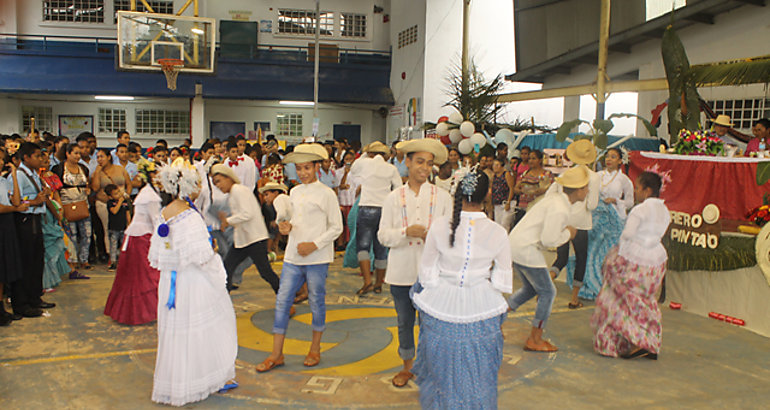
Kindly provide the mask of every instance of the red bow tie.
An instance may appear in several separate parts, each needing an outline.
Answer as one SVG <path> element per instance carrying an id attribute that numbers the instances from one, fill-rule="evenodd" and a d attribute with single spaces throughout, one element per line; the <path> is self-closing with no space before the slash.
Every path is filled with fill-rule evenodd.
<path id="1" fill-rule="evenodd" d="M 240 161 L 243 161 L 243 158 L 239 158 L 235 161 L 231 160 L 228 160 L 228 166 L 232 167 L 237 166 Z"/>

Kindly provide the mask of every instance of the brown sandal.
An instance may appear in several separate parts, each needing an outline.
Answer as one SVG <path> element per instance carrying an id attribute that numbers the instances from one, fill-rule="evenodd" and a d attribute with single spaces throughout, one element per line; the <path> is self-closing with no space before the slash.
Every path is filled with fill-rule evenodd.
<path id="1" fill-rule="evenodd" d="M 371 282 L 370 284 L 364 286 L 356 292 L 356 295 L 361 296 L 362 296 L 374 290 L 374 286 Z"/>
<path id="2" fill-rule="evenodd" d="M 414 376 L 409 370 L 403 370 L 393 377 L 392 382 L 393 386 L 401 388 L 407 385 L 408 381 L 414 377 Z"/>
<path id="3" fill-rule="evenodd" d="M 524 347 L 524 351 L 539 352 L 544 352 L 549 353 L 558 351 L 558 348 L 546 340 L 542 340 L 542 344 L 538 345 L 532 343 L 531 344 L 529 338 Z"/>
<path id="4" fill-rule="evenodd" d="M 306 357 L 303 363 L 305 367 L 313 367 L 319 364 L 320 362 L 320 351 L 319 353 L 309 352 Z"/>
<path id="5" fill-rule="evenodd" d="M 581 308 L 584 306 L 582 302 L 578 301 L 578 302 L 574 304 L 571 302 L 568 303 L 568 308 L 571 309 L 576 309 Z"/>
<path id="6" fill-rule="evenodd" d="M 276 367 L 283 366 L 284 364 L 284 357 L 282 354 L 279 358 L 274 361 L 269 358 L 265 359 L 262 363 L 256 366 L 256 370 L 261 373 L 270 371 Z"/>

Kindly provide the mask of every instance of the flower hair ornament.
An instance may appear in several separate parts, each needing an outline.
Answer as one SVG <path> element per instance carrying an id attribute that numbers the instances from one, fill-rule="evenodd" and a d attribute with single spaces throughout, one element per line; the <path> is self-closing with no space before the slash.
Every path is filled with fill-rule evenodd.
<path id="1" fill-rule="evenodd" d="M 454 178 L 450 192 L 453 196 L 455 193 L 459 186 L 459 188 L 463 196 L 465 196 L 468 202 L 475 191 L 478 184 L 479 172 L 479 165 L 477 164 L 470 168 L 462 168 L 456 172 Z"/>
<path id="2" fill-rule="evenodd" d="M 645 172 L 650 172 L 658 175 L 661 179 L 661 184 L 660 193 L 662 194 L 665 190 L 667 185 L 672 182 L 671 171 L 669 170 L 665 170 L 660 169 L 659 165 L 657 163 L 644 169 Z"/>
<path id="3" fill-rule="evenodd" d="M 156 167 L 154 162 L 149 161 L 141 157 L 137 164 L 138 168 L 139 176 L 144 182 L 149 182 L 149 174 L 156 171 Z"/>
<path id="4" fill-rule="evenodd" d="M 177 161 L 170 165 L 161 166 L 157 174 L 157 177 L 163 191 L 174 196 L 176 198 L 184 199 L 199 191 L 199 186 L 200 178 L 198 172 L 193 168 L 185 166 L 184 161 Z"/>

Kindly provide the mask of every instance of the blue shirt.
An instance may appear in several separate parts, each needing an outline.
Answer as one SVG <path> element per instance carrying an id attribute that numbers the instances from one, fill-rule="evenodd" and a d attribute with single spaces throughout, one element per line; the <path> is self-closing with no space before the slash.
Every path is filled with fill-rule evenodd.
<path id="1" fill-rule="evenodd" d="M 319 181 L 330 188 L 334 189 L 338 186 L 337 184 L 336 177 L 334 173 L 331 169 L 326 173 L 323 169 L 319 169 L 318 173 L 318 177 Z"/>
<path id="2" fill-rule="evenodd" d="M 42 183 L 37 173 L 29 169 L 23 162 L 18 169 L 17 175 L 20 194 L 22 201 L 31 201 L 35 199 L 40 192 L 30 180 L 29 175 L 34 181 L 37 186 L 42 188 Z M 46 210 L 45 203 L 37 206 L 31 206 L 25 211 L 22 213 L 29 214 L 45 214 Z"/>
<path id="3" fill-rule="evenodd" d="M 0 177 L 0 205 L 9 206 L 13 206 L 10 200 L 10 196 L 12 191 L 12 181 L 9 173 L 9 178 L 4 177 Z"/>
<path id="4" fill-rule="evenodd" d="M 405 155 L 402 161 L 398 161 L 396 157 L 392 158 L 388 161 L 396 167 L 401 177 L 404 178 L 408 176 L 408 169 L 406 165 L 405 164 L 406 159 L 406 155 Z"/>
<path id="5" fill-rule="evenodd" d="M 61 162 L 52 154 L 49 156 L 50 160 L 50 164 L 49 169 L 51 169 L 55 166 L 59 164 Z"/>

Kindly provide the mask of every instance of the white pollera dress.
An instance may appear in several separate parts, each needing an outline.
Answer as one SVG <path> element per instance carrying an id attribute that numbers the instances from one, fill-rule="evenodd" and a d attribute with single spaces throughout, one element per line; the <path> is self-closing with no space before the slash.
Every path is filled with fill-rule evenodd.
<path id="1" fill-rule="evenodd" d="M 220 256 L 214 252 L 210 242 L 208 230 L 201 216 L 194 209 L 189 209 L 166 221 L 161 216 L 159 224 L 164 222 L 170 227 L 167 237 L 159 236 L 158 229 L 153 233 L 148 257 L 151 265 L 160 271 L 158 313 L 158 344 L 152 398 L 154 402 L 178 406 L 202 400 L 223 387 L 227 382 L 235 377 L 235 361 L 237 354 L 237 335 L 234 309 L 226 288 L 226 273 Z M 171 309 L 167 307 L 172 280 L 175 271 L 175 307 Z"/>

